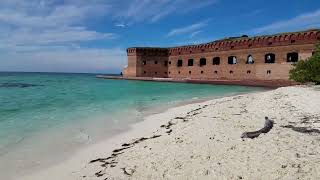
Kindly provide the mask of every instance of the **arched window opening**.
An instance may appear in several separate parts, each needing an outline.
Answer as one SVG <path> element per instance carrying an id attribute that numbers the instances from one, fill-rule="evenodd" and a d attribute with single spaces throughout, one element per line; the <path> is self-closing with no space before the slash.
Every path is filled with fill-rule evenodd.
<path id="1" fill-rule="evenodd" d="M 178 67 L 182 67 L 183 63 L 183 61 L 182 60 L 178 60 L 177 65 Z"/>
<path id="2" fill-rule="evenodd" d="M 315 53 L 315 52 L 314 50 L 312 53 L 312 57 Z"/>
<path id="3" fill-rule="evenodd" d="M 271 74 L 271 70 L 267 70 L 267 74 Z"/>
<path id="4" fill-rule="evenodd" d="M 143 64 L 144 65 L 146 65 L 146 61 L 144 59 Z"/>
<path id="5" fill-rule="evenodd" d="M 178 71 L 178 75 L 179 74 L 182 72 Z"/>
<path id="6" fill-rule="evenodd" d="M 171 65 L 171 61 L 167 62 L 170 64 L 168 65 Z"/>
<path id="7" fill-rule="evenodd" d="M 164 66 L 167 67 L 168 65 L 168 61 L 164 61 Z"/>
<path id="8" fill-rule="evenodd" d="M 189 74 L 191 74 L 191 71 L 189 71 Z"/>
<path id="9" fill-rule="evenodd" d="M 228 59 L 228 64 L 237 64 L 237 60 L 236 56 L 229 56 Z"/>
<path id="10" fill-rule="evenodd" d="M 215 74 L 218 74 L 218 71 L 214 71 Z"/>
<path id="11" fill-rule="evenodd" d="M 265 57 L 265 63 L 275 63 L 275 54 L 269 53 L 270 54 L 266 54 Z"/>
<path id="12" fill-rule="evenodd" d="M 146 71 L 144 71 L 144 74 L 146 74 Z"/>
<path id="13" fill-rule="evenodd" d="M 194 59 L 193 61 L 193 59 L 189 59 L 188 62 L 188 66 L 193 66 Z"/>
<path id="14" fill-rule="evenodd" d="M 200 66 L 205 66 L 206 64 L 206 58 L 201 58 L 200 61 Z"/>
<path id="15" fill-rule="evenodd" d="M 154 73 L 157 74 L 157 72 Z"/>
<path id="16" fill-rule="evenodd" d="M 158 64 L 158 61 L 154 61 L 154 64 Z"/>
<path id="17" fill-rule="evenodd" d="M 288 53 L 287 56 L 287 62 L 298 62 L 299 55 L 297 54 L 299 53 L 293 52 L 292 53 Z"/>
<path id="18" fill-rule="evenodd" d="M 248 69 L 247 74 L 251 74 L 251 71 L 249 70 Z"/>
<path id="19" fill-rule="evenodd" d="M 233 74 L 233 71 L 231 71 L 228 73 Z"/>
<path id="20" fill-rule="evenodd" d="M 254 60 L 252 55 L 248 55 L 247 59 L 246 64 L 254 64 Z"/>
<path id="21" fill-rule="evenodd" d="M 205 71 L 201 71 L 201 74 L 205 73 L 203 72 Z"/>
<path id="22" fill-rule="evenodd" d="M 214 58 L 213 59 L 213 65 L 220 65 L 220 57 L 216 57 Z"/>

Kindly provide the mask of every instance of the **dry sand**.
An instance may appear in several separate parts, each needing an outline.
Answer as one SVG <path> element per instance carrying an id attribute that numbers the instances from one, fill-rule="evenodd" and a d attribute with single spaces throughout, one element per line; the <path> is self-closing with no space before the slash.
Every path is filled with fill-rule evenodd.
<path id="1" fill-rule="evenodd" d="M 170 109 L 167 112 L 150 116 L 144 121 L 133 126 L 131 130 L 106 141 L 92 146 L 79 152 L 69 159 L 51 168 L 17 179 L 44 180 L 58 180 L 117 179 L 179 179 L 183 180 L 190 179 L 320 179 L 320 87 L 297 87 L 280 88 L 276 90 L 216 99 L 201 103 L 187 105 Z M 241 134 L 246 131 L 254 131 L 263 127 L 265 115 L 276 123 L 271 131 L 254 139 L 240 139 Z M 88 163 L 93 160 L 97 161 Z"/>

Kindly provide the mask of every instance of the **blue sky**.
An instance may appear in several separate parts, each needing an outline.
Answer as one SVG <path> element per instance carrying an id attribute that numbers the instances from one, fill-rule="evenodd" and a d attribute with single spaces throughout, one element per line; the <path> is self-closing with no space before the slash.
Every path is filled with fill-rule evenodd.
<path id="1" fill-rule="evenodd" d="M 126 64 L 126 48 L 133 46 L 173 46 L 206 42 L 230 36 L 236 36 L 246 34 L 252 36 L 262 34 L 269 34 L 286 31 L 294 31 L 320 27 L 320 0 L 244 0 L 240 1 L 228 0 L 203 0 L 199 1 L 189 0 L 52 0 L 0 0 L 0 71 L 90 72 L 95 73 L 119 73 Z"/>

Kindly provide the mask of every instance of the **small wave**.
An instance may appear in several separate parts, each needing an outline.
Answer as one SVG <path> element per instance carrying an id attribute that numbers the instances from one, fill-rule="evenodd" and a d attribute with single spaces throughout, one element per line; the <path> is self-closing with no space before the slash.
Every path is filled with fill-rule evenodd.
<path id="1" fill-rule="evenodd" d="M 13 88 L 17 87 L 18 88 L 24 88 L 38 86 L 43 86 L 41 85 L 32 84 L 22 83 L 0 83 L 0 88 Z"/>

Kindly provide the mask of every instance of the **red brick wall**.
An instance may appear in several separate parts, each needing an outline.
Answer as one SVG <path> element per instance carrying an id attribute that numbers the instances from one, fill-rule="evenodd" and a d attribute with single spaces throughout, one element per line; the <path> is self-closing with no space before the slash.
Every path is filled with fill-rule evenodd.
<path id="1" fill-rule="evenodd" d="M 205 44 L 171 48 L 128 48 L 128 67 L 124 72 L 125 77 L 156 77 L 184 78 L 210 80 L 212 79 L 223 80 L 288 80 L 289 71 L 292 67 L 292 63 L 287 63 L 287 53 L 296 52 L 299 54 L 299 58 L 304 60 L 311 56 L 315 48 L 316 42 L 320 40 L 320 30 L 311 30 L 309 31 L 283 34 L 279 35 L 250 38 L 242 38 L 227 40 L 223 40 Z M 265 53 L 274 53 L 276 59 L 274 64 L 265 64 Z M 237 56 L 237 64 L 230 65 L 228 62 L 228 56 Z M 248 55 L 252 55 L 254 60 L 254 64 L 246 64 Z M 220 65 L 213 65 L 212 60 L 215 57 L 220 57 Z M 200 66 L 200 58 L 206 58 L 206 66 Z M 177 63 L 180 59 L 184 61 L 182 67 L 177 67 Z M 193 66 L 188 66 L 188 59 L 194 59 Z M 165 61 L 169 61 L 168 66 L 164 65 Z M 267 70 L 271 71 L 268 75 Z M 231 75 L 230 71 L 234 72 Z M 145 65 L 142 63 L 146 61 Z M 154 64 L 156 60 L 158 63 Z"/>

